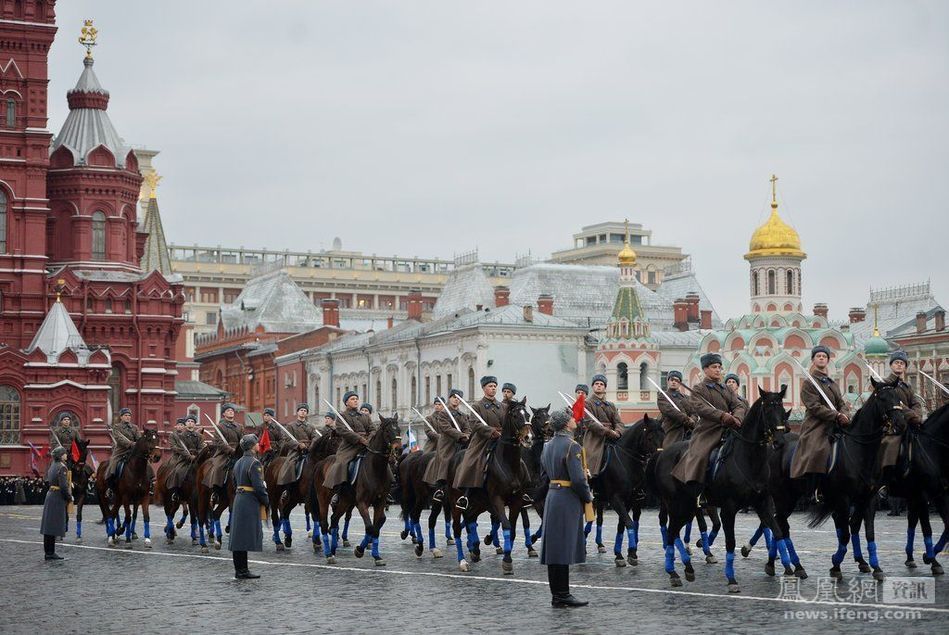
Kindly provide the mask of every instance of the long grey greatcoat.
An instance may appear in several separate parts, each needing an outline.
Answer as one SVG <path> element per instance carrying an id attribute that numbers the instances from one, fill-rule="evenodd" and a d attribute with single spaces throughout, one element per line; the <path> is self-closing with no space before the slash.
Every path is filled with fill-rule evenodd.
<path id="1" fill-rule="evenodd" d="M 263 534 L 260 513 L 260 506 L 269 507 L 269 498 L 262 474 L 262 466 L 252 452 L 248 450 L 236 463 L 233 470 L 233 477 L 236 487 L 228 548 L 232 551 L 262 551 Z M 240 491 L 240 487 L 252 487 L 254 491 L 248 492 Z"/>
<path id="2" fill-rule="evenodd" d="M 71 498 L 67 478 L 67 469 L 63 463 L 57 461 L 50 466 L 46 478 L 51 487 L 58 486 L 59 490 L 51 489 L 47 491 L 43 509 L 40 531 L 42 535 L 64 536 L 67 528 L 67 503 Z"/>
<path id="3" fill-rule="evenodd" d="M 305 421 L 301 422 L 297 420 L 285 426 L 288 432 L 292 434 L 298 442 L 294 444 L 285 433 L 279 431 L 287 445 L 283 446 L 287 449 L 286 458 L 281 466 L 277 481 L 277 485 L 287 485 L 296 481 L 297 462 L 304 459 L 304 451 L 300 450 L 297 443 L 303 442 L 308 449 L 317 437 L 314 427 Z"/>
<path id="4" fill-rule="evenodd" d="M 439 435 L 426 427 L 425 430 L 426 440 L 422 449 L 423 453 L 427 453 L 436 451 L 437 447 L 438 439 Z"/>
<path id="5" fill-rule="evenodd" d="M 898 463 L 903 430 L 894 430 L 889 434 L 885 434 L 882 439 L 879 454 L 880 468 L 884 468 L 896 465 Z M 922 407 L 916 395 L 911 386 L 902 380 L 898 380 L 897 389 L 901 394 L 902 403 L 909 409 L 905 414 L 908 425 L 914 425 L 913 418 L 917 425 L 922 419 Z M 888 383 L 898 379 L 894 372 L 884 380 Z"/>
<path id="6" fill-rule="evenodd" d="M 487 449 L 492 437 L 492 430 L 501 430 L 504 411 L 500 402 L 485 397 L 471 406 L 488 425 L 483 424 L 475 415 L 469 417 L 470 441 L 462 460 L 457 467 L 453 480 L 452 487 L 458 489 L 483 487 L 487 462 Z"/>
<path id="7" fill-rule="evenodd" d="M 199 435 L 193 431 L 186 430 L 181 432 L 175 431 L 171 433 L 169 442 L 172 455 L 169 459 L 168 475 L 166 479 L 166 488 L 171 489 L 181 487 L 187 479 L 190 471 L 194 465 L 193 458 L 197 456 L 202 446 L 202 441 Z"/>
<path id="8" fill-rule="evenodd" d="M 571 432 L 562 430 L 545 444 L 541 457 L 542 479 L 570 481 L 571 485 L 567 488 L 551 485 L 546 496 L 543 520 L 543 540 L 541 552 L 541 563 L 545 565 L 567 565 L 585 562 L 585 550 L 583 504 L 592 501 L 593 497 L 582 467 L 581 446 L 573 440 Z"/>
<path id="9" fill-rule="evenodd" d="M 233 457 L 237 456 L 242 430 L 236 423 L 232 423 L 223 418 L 216 426 L 227 441 L 222 441 L 216 432 L 212 432 L 215 438 L 214 445 L 214 453 L 209 460 L 210 466 L 205 474 L 204 483 L 205 487 L 225 486 L 227 467 Z"/>
<path id="10" fill-rule="evenodd" d="M 689 403 L 692 410 L 701 417 L 693 432 L 688 448 L 672 471 L 672 475 L 682 483 L 695 482 L 704 483 L 710 454 L 719 444 L 726 428 L 722 421 L 723 414 L 730 413 L 742 421 L 748 408 L 736 394 L 721 384 L 707 380 L 693 388 Z"/>
<path id="11" fill-rule="evenodd" d="M 119 421 L 112 429 L 112 436 L 115 442 L 107 467 L 106 476 L 110 478 L 115 475 L 119 463 L 127 461 L 133 450 L 135 442 L 140 438 L 141 434 L 139 429 L 135 424 Z"/>
<path id="12" fill-rule="evenodd" d="M 435 457 L 430 461 L 423 476 L 423 481 L 434 486 L 440 481 L 447 481 L 448 472 L 451 461 L 458 447 L 457 442 L 469 429 L 468 418 L 456 410 L 451 413 L 460 430 L 456 429 L 448 415 L 445 411 L 435 413 L 432 419 L 432 424 L 438 433 Z"/>
<path id="13" fill-rule="evenodd" d="M 328 471 L 325 481 L 323 486 L 331 489 L 338 485 L 345 483 L 348 479 L 348 465 L 365 447 L 360 443 L 360 439 L 368 439 L 372 428 L 370 417 L 354 409 L 348 409 L 340 414 L 352 429 L 352 431 L 341 422 L 337 421 L 335 430 L 342 440 L 337 450 L 335 462 Z"/>
<path id="14" fill-rule="evenodd" d="M 790 473 L 791 478 L 800 478 L 807 474 L 826 474 L 831 450 L 831 442 L 829 436 L 833 428 L 838 413 L 848 413 L 849 405 L 844 399 L 837 383 L 816 368 L 811 370 L 811 375 L 820 386 L 823 394 L 827 396 L 836 409 L 829 408 L 817 388 L 808 379 L 802 382 L 800 393 L 801 401 L 805 408 L 805 417 L 801 427 L 801 433 L 791 466 Z"/>
<path id="15" fill-rule="evenodd" d="M 693 424 L 691 417 L 692 412 L 689 407 L 689 397 L 678 390 L 669 389 L 665 393 L 672 399 L 671 403 L 661 392 L 657 399 L 658 408 L 661 414 L 664 436 L 662 444 L 662 448 L 668 448 L 672 445 L 686 438 L 687 432 L 691 431 Z"/>
<path id="16" fill-rule="evenodd" d="M 583 446 L 586 452 L 588 467 L 592 475 L 596 476 L 603 468 L 604 451 L 609 431 L 622 432 L 624 427 L 619 416 L 615 405 L 610 402 L 594 396 L 587 403 L 587 409 L 600 423 L 591 419 L 588 423 L 583 439 Z"/>

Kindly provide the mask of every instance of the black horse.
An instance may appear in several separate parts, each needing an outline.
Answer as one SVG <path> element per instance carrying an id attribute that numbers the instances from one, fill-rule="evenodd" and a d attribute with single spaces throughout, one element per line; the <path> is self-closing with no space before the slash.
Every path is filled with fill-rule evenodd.
<path id="1" fill-rule="evenodd" d="M 887 486 L 890 493 L 907 499 L 908 522 L 906 552 L 907 556 L 906 566 L 912 568 L 917 567 L 913 555 L 913 546 L 917 521 L 922 524 L 924 547 L 923 562 L 931 566 L 932 575 L 942 575 L 945 571 L 935 558 L 943 549 L 949 539 L 949 493 L 946 488 L 949 478 L 949 404 L 945 404 L 930 414 L 920 428 L 908 427 L 906 433 L 911 449 L 907 470 L 899 472 Z M 944 529 L 937 543 L 933 546 L 932 529 L 929 517 L 929 504 L 934 506 L 942 518 Z"/>
<path id="2" fill-rule="evenodd" d="M 90 477 L 93 473 L 92 468 L 87 465 L 89 440 L 80 439 L 75 442 L 79 452 L 79 459 L 75 461 L 70 450 L 67 454 L 67 468 L 71 474 L 73 503 L 76 511 L 76 543 L 82 543 L 82 512 L 88 490 Z M 67 518 L 67 530 L 68 528 L 68 516 Z"/>
<path id="3" fill-rule="evenodd" d="M 736 593 L 740 591 L 734 572 L 735 543 L 734 523 L 737 512 L 744 507 L 753 507 L 761 522 L 771 529 L 787 575 L 792 573 L 783 535 L 773 516 L 773 506 L 767 484 L 769 479 L 768 446 L 772 441 L 775 429 L 783 423 L 785 415 L 783 401 L 787 388 L 783 384 L 780 392 L 769 392 L 759 388 L 760 397 L 750 408 L 740 429 L 728 431 L 724 435 L 725 440 L 720 450 L 722 458 L 719 465 L 717 459 L 710 462 L 711 475 L 705 481 L 704 492 L 709 504 L 719 507 L 726 539 L 725 574 L 730 592 Z M 697 507 L 696 492 L 673 477 L 671 472 L 688 446 L 684 440 L 657 454 L 647 470 L 649 486 L 661 499 L 669 515 L 669 524 L 665 539 L 665 567 L 673 586 L 681 586 L 681 581 L 675 569 L 675 550 L 678 546 L 688 582 L 694 580 L 694 571 L 689 554 L 679 536 L 680 529 L 694 517 Z"/>
<path id="4" fill-rule="evenodd" d="M 863 572 L 869 572 L 860 552 L 859 533 L 861 524 L 865 522 L 865 533 L 870 566 L 875 580 L 882 581 L 885 577 L 878 560 L 874 529 L 877 494 L 881 484 L 878 454 L 882 438 L 887 427 L 902 430 L 906 427 L 904 408 L 896 383 L 879 382 L 871 378 L 873 391 L 862 408 L 858 410 L 849 426 L 838 429 L 839 455 L 833 470 L 826 476 L 822 487 L 824 500 L 812 508 L 809 524 L 812 529 L 822 524 L 829 516 L 833 516 L 838 540 L 838 547 L 832 558 L 831 578 L 842 579 L 840 565 L 846 555 L 851 536 L 854 535 L 854 557 Z"/>

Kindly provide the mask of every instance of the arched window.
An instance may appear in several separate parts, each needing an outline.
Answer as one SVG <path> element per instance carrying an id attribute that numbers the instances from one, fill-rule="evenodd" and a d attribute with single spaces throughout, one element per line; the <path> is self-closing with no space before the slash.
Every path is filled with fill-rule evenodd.
<path id="1" fill-rule="evenodd" d="M 392 410 L 398 410 L 398 391 L 397 380 L 394 376 L 391 381 L 391 400 L 390 405 Z"/>
<path id="2" fill-rule="evenodd" d="M 623 390 L 628 389 L 628 365 L 624 362 L 620 362 L 617 367 L 617 388 Z"/>
<path id="3" fill-rule="evenodd" d="M 418 403 L 417 394 L 417 379 L 414 374 L 411 379 L 411 383 L 410 385 L 411 389 L 409 398 L 411 403 Z"/>
<path id="4" fill-rule="evenodd" d="M 753 295 L 758 297 L 759 293 L 759 275 L 757 270 L 752 272 L 752 279 Z"/>
<path id="5" fill-rule="evenodd" d="M 0 253 L 6 253 L 7 249 L 7 198 L 4 192 L 0 191 Z"/>
<path id="6" fill-rule="evenodd" d="M 377 407 L 382 407 L 382 397 L 383 397 L 381 380 L 377 379 L 375 387 L 375 394 L 374 398 L 378 400 Z M 364 397 L 366 401 L 371 403 L 370 397 L 371 396 L 367 395 Z"/>
<path id="7" fill-rule="evenodd" d="M 20 396 L 16 389 L 8 385 L 0 385 L 0 444 L 6 445 L 19 444 L 20 413 Z"/>
<path id="8" fill-rule="evenodd" d="M 650 385 L 648 381 L 648 365 L 644 362 L 640 364 L 639 372 L 640 370 L 639 384 L 640 382 L 640 390 L 650 390 Z"/>
<path id="9" fill-rule="evenodd" d="M 468 373 L 468 398 L 473 400 L 475 393 L 475 373 L 473 368 L 469 368 Z"/>
<path id="10" fill-rule="evenodd" d="M 774 270 L 769 270 L 767 275 L 768 277 L 768 294 L 772 295 L 776 294 L 776 275 Z"/>
<path id="11" fill-rule="evenodd" d="M 793 270 L 787 270 L 786 275 L 786 294 L 790 295 L 794 294 L 794 275 Z"/>
<path id="12" fill-rule="evenodd" d="M 16 103 L 14 99 L 11 98 L 6 101 L 6 128 L 16 128 Z"/>
<path id="13" fill-rule="evenodd" d="M 106 256 L 106 215 L 101 211 L 95 211 L 92 216 L 92 244 L 91 255 L 93 260 L 105 260 Z"/>

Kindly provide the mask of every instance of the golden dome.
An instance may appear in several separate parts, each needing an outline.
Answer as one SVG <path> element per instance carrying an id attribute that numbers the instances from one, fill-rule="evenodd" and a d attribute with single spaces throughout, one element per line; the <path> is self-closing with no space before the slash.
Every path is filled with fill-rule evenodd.
<path id="1" fill-rule="evenodd" d="M 772 176 L 772 194 L 771 213 L 767 221 L 755 230 L 750 240 L 749 251 L 744 257 L 748 259 L 765 256 L 789 256 L 801 258 L 806 258 L 806 254 L 802 251 L 799 234 L 778 215 L 775 183 L 778 177 Z"/>
<path id="2" fill-rule="evenodd" d="M 636 265 L 637 257 L 635 251 L 630 246 L 628 241 L 625 241 L 623 249 L 618 253 L 619 265 Z"/>

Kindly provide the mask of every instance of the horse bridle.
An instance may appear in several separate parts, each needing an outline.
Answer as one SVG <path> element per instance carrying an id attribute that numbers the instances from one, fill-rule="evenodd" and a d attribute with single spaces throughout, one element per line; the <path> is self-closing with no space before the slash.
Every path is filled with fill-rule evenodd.
<path id="1" fill-rule="evenodd" d="M 760 441 L 748 438 L 741 433 L 740 428 L 731 429 L 731 432 L 735 437 L 750 445 L 755 445 L 761 447 L 765 447 L 774 443 L 774 433 L 779 429 L 786 429 L 786 426 L 767 426 L 765 433 Z M 783 413 L 783 401 L 779 401 L 775 403 L 769 403 L 765 405 L 780 407 Z"/>

